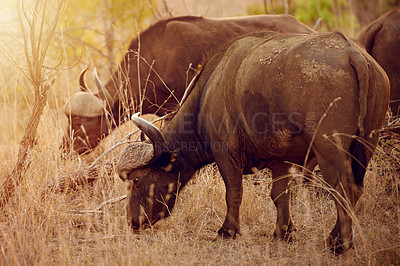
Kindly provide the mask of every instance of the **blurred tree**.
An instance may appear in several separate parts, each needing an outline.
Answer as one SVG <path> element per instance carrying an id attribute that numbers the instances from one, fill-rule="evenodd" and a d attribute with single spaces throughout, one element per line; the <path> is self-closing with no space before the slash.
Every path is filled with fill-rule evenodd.
<path id="1" fill-rule="evenodd" d="M 253 4 L 247 6 L 246 11 L 247 15 L 256 15 L 265 14 L 267 13 L 266 10 L 269 10 L 264 7 L 266 6 L 263 6 L 257 3 L 253 3 Z M 268 12 L 269 14 L 269 11 Z"/>
<path id="2" fill-rule="evenodd" d="M 107 60 L 110 70 L 114 68 L 117 61 L 129 44 L 132 38 L 142 29 L 149 24 L 152 15 L 152 11 L 148 6 L 155 6 L 154 1 L 148 0 L 69 0 L 69 4 L 67 9 L 61 20 L 62 24 L 62 28 L 59 32 L 59 41 L 63 43 L 64 47 L 64 57 L 68 58 L 72 63 L 78 61 L 83 51 L 81 50 L 89 47 L 91 51 L 90 58 L 93 60 L 100 60 L 103 62 Z"/>
<path id="3" fill-rule="evenodd" d="M 291 10 L 291 3 L 295 0 L 263 0 L 263 4 L 255 3 L 252 4 L 247 7 L 247 14 L 249 15 L 270 14 L 289 14 L 294 10 Z"/>
<path id="4" fill-rule="evenodd" d="M 257 3 L 252 4 L 247 7 L 247 15 L 253 15 L 270 13 L 281 14 L 285 13 L 294 15 L 298 19 L 311 27 L 314 27 L 319 19 L 322 21 L 317 28 L 318 31 L 325 31 L 340 30 L 351 36 L 354 36 L 354 32 L 359 28 L 356 18 L 353 14 L 351 8 L 353 7 L 348 3 L 352 0 L 264 0 L 263 4 Z M 400 0 L 391 0 L 394 1 L 400 1 Z"/>
<path id="5" fill-rule="evenodd" d="M 340 30 L 345 33 L 351 36 L 354 36 L 354 32 L 360 27 L 355 17 L 350 10 L 350 6 L 346 0 L 297 0 L 296 4 L 296 8 L 294 13 L 295 17 L 304 23 L 312 27 L 313 27 L 320 17 L 322 19 L 322 23 L 320 25 L 316 30 L 321 31 L 325 31 Z"/>

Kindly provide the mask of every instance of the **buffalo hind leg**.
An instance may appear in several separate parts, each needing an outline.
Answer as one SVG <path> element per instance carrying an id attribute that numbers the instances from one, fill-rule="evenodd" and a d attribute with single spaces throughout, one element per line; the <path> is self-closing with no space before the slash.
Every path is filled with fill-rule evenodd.
<path id="1" fill-rule="evenodd" d="M 353 239 L 352 220 L 349 212 L 354 210 L 354 208 L 358 200 L 362 193 L 362 187 L 356 185 L 354 179 L 350 164 L 350 160 L 347 156 L 341 163 L 335 161 L 334 159 L 330 160 L 319 160 L 319 163 L 322 175 L 329 185 L 336 190 L 332 194 L 337 210 L 337 220 L 334 227 L 326 241 L 327 244 L 335 254 L 340 254 L 349 249 L 353 246 Z"/>
<path id="2" fill-rule="evenodd" d="M 276 228 L 274 234 L 274 238 L 290 242 L 292 241 L 292 234 L 294 230 L 293 222 L 291 217 L 290 210 L 291 186 L 292 176 L 289 171 L 292 166 L 290 164 L 282 163 L 271 168 L 272 172 L 272 182 L 271 197 L 276 207 L 277 211 L 277 217 Z"/>
<path id="3" fill-rule="evenodd" d="M 349 249 L 353 246 L 353 242 L 352 221 L 346 210 L 342 205 L 347 203 L 342 203 L 342 201 L 334 199 L 337 210 L 337 219 L 336 223 L 329 236 L 326 240 L 326 244 L 331 250 L 335 254 L 341 254 L 345 251 Z"/>

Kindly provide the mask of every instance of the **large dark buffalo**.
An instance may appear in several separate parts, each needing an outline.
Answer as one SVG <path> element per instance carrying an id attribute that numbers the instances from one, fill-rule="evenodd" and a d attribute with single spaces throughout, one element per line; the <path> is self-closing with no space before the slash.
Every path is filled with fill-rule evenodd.
<path id="1" fill-rule="evenodd" d="M 272 170 L 273 182 L 271 196 L 277 209 L 277 221 L 274 236 L 279 239 L 290 240 L 293 224 L 290 212 L 290 184 L 292 163 L 303 165 L 310 146 L 309 158 L 317 158 L 322 173 L 327 184 L 332 188 L 338 216 L 336 224 L 327 241 L 336 253 L 352 247 L 352 220 L 347 211 L 353 208 L 362 193 L 365 168 L 377 143 L 378 133 L 374 130 L 380 128 L 384 119 L 389 99 L 389 81 L 384 71 L 365 51 L 340 33 L 284 34 L 264 32 L 240 38 L 216 53 L 206 64 L 191 93 L 178 112 L 162 131 L 137 116 L 133 116 L 134 122 L 152 141 L 130 144 L 124 151 L 117 166 L 121 179 L 129 182 L 127 210 L 127 219 L 134 229 L 139 229 L 169 215 L 169 211 L 173 208 L 177 189 L 183 187 L 201 167 L 216 161 L 226 187 L 227 214 L 224 223 L 218 231 L 219 235 L 233 237 L 240 232 L 239 221 L 239 209 L 242 198 L 242 176 L 266 167 Z"/>
<path id="2" fill-rule="evenodd" d="M 368 25 L 361 33 L 358 40 L 364 45 L 368 53 L 372 55 L 377 62 L 381 65 L 386 72 L 389 78 L 391 87 L 390 103 L 389 105 L 392 112 L 395 116 L 400 115 L 400 11 L 396 8 L 391 11 L 383 15 Z"/>
<path id="3" fill-rule="evenodd" d="M 261 15 L 254 16 L 218 19 L 211 19 L 199 17 L 178 17 L 160 21 L 141 33 L 139 37 L 133 40 L 119 68 L 114 74 L 112 79 L 101 90 L 102 84 L 96 79 L 100 89 L 98 94 L 94 95 L 87 91 L 82 74 L 80 78 L 80 84 L 84 91 L 76 93 L 67 104 L 66 113 L 69 119 L 69 127 L 63 142 L 63 147 L 69 150 L 72 136 L 73 142 L 73 150 L 81 154 L 97 146 L 101 138 L 109 134 L 110 130 L 124 121 L 124 111 L 128 105 L 141 106 L 142 113 L 154 113 L 158 115 L 162 115 L 174 109 L 183 95 L 186 85 L 194 76 L 193 68 L 197 67 L 208 54 L 214 52 L 225 43 L 234 38 L 249 33 L 264 30 L 268 30 L 280 32 L 309 33 L 313 31 L 290 15 Z M 105 113 L 109 114 L 116 121 L 111 124 L 107 123 Z M 138 52 L 141 56 L 138 62 Z M 192 63 L 192 69 L 189 68 Z"/>

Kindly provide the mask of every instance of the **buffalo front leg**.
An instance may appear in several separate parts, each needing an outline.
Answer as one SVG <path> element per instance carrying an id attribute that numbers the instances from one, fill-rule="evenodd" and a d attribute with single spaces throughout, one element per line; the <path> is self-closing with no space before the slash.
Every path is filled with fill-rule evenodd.
<path id="1" fill-rule="evenodd" d="M 235 238 L 236 234 L 240 234 L 239 215 L 239 211 L 242 199 L 243 188 L 242 187 L 242 178 L 243 170 L 239 168 L 234 166 L 232 162 L 226 157 L 220 160 L 217 160 L 218 167 L 224 181 L 226 189 L 226 196 L 227 212 L 226 217 L 222 226 L 218 231 L 218 235 L 225 237 L 231 237 Z"/>
<path id="2" fill-rule="evenodd" d="M 278 165 L 271 168 L 272 172 L 272 182 L 271 197 L 276 207 L 277 211 L 277 217 L 276 228 L 274 234 L 274 238 L 290 242 L 292 239 L 292 234 L 294 230 L 293 222 L 291 217 L 290 210 L 291 186 L 292 175 L 289 172 L 291 165 L 284 163 Z"/>

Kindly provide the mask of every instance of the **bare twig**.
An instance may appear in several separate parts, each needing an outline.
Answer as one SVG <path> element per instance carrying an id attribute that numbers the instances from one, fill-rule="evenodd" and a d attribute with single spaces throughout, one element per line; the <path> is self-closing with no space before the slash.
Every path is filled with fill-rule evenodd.
<path id="1" fill-rule="evenodd" d="M 81 243 L 95 243 L 99 240 L 97 239 L 79 239 L 78 242 Z M 101 237 L 101 240 L 111 239 L 119 237 L 126 237 L 126 235 L 112 235 L 108 236 L 105 236 Z"/>
<path id="2" fill-rule="evenodd" d="M 337 101 L 341 100 L 341 97 L 337 97 L 330 103 L 327 109 L 320 119 L 316 127 L 308 148 L 304 161 L 304 166 L 302 174 L 304 175 L 304 169 L 306 169 L 307 162 L 314 142 L 317 135 L 317 133 L 321 124 L 327 115 L 329 111 Z"/>
<path id="3" fill-rule="evenodd" d="M 264 8 L 266 14 L 270 14 L 270 13 L 267 7 L 267 0 L 263 0 Z"/>
<path id="4" fill-rule="evenodd" d="M 323 18 L 319 17 L 316 22 L 314 26 L 313 25 L 313 30 L 316 30 L 319 26 L 322 20 L 322 19 Z"/>
<path id="5" fill-rule="evenodd" d="M 162 18 L 162 16 L 159 11 L 157 7 L 154 6 L 156 5 L 154 5 L 152 0 L 146 0 L 146 4 L 147 6 L 151 11 L 154 17 L 154 18 L 158 20 Z"/>
<path id="6" fill-rule="evenodd" d="M 103 213 L 103 211 L 101 209 L 105 206 L 109 204 L 112 204 L 120 202 L 126 199 L 127 195 L 125 194 L 120 196 L 119 196 L 105 201 L 98 205 L 95 209 L 89 210 L 70 210 L 71 213 L 78 214 L 90 214 Z"/>
<path id="7" fill-rule="evenodd" d="M 174 99 L 175 99 L 178 104 L 179 102 L 179 101 L 172 90 L 169 88 L 162 78 L 154 68 L 153 69 L 154 73 L 160 80 L 165 87 L 169 92 Z M 130 51 L 132 52 L 146 63 L 147 66 L 151 68 L 152 64 L 148 63 L 146 59 L 142 57 L 138 51 Z M 139 87 L 140 89 L 140 86 Z"/>
<path id="8" fill-rule="evenodd" d="M 51 184 L 48 188 L 48 190 L 57 192 L 61 193 L 70 190 L 75 190 L 79 187 L 81 187 L 92 183 L 98 179 L 102 170 L 107 175 L 111 175 L 114 169 L 114 165 L 116 164 L 116 159 L 112 159 L 103 163 L 99 162 L 93 163 L 87 168 L 79 169 L 73 172 L 62 177 L 55 181 L 55 184 Z"/>
<path id="9" fill-rule="evenodd" d="M 169 8 L 169 7 L 166 0 L 162 0 L 163 5 L 166 13 L 167 13 L 169 17 L 174 17 L 174 16 L 170 9 Z"/>
<path id="10" fill-rule="evenodd" d="M 109 204 L 117 203 L 121 201 L 126 199 L 127 195 L 126 194 L 121 196 L 120 196 L 107 200 L 103 202 L 98 206 L 97 206 L 95 210 L 99 211 L 105 206 Z"/>

